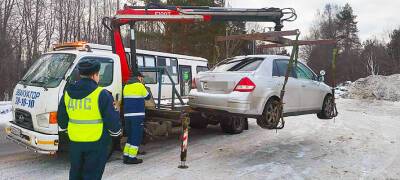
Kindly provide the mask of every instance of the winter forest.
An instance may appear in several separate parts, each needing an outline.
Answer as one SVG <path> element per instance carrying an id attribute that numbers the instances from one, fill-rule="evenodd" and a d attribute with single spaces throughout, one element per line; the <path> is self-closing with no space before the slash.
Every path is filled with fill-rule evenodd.
<path id="1" fill-rule="evenodd" d="M 36 59 L 42 54 L 50 50 L 54 44 L 75 41 L 83 41 L 101 44 L 110 44 L 110 38 L 108 30 L 102 26 L 101 21 L 104 16 L 112 17 L 116 10 L 122 8 L 123 4 L 118 0 L 37 0 L 33 1 L 27 0 L 0 0 L 0 100 L 10 100 L 13 88 Z M 300 37 L 304 39 L 336 39 L 338 43 L 339 54 L 337 62 L 337 82 L 351 81 L 371 75 L 387 75 L 400 73 L 400 27 L 387 33 L 387 37 L 376 37 L 362 41 L 358 38 L 357 17 L 349 4 L 328 4 L 315 12 L 314 26 Z M 251 54 L 271 53 L 279 54 L 284 49 L 265 50 L 256 46 L 263 43 L 256 41 L 255 51 L 251 41 L 230 41 L 222 43 L 217 43 L 213 40 L 217 36 L 250 33 L 256 31 L 262 32 L 263 28 L 253 29 L 244 22 L 236 23 L 209 23 L 187 24 L 152 22 L 141 22 L 136 24 L 137 36 L 137 48 L 142 49 L 205 57 L 209 61 L 210 66 L 223 59 L 231 56 Z M 327 71 L 327 83 L 332 82 L 331 73 L 332 46 L 305 46 L 301 48 L 300 55 L 314 71 L 318 72 L 323 69 Z M 224 0 L 167 0 L 166 4 L 181 5 L 191 5 L 224 6 Z M 130 39 L 125 32 L 125 39 Z M 129 43 L 125 42 L 127 48 Z"/>

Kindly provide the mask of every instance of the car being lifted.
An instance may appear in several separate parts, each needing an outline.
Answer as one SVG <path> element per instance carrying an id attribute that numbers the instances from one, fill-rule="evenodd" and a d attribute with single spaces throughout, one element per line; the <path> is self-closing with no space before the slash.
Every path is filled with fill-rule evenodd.
<path id="1" fill-rule="evenodd" d="M 193 88 L 190 94 L 189 101 L 189 105 L 199 113 L 191 117 L 191 126 L 195 128 L 203 128 L 210 124 L 215 124 L 219 123 L 224 132 L 235 134 L 240 133 L 246 128 L 247 118 L 256 118 L 259 125 L 264 128 L 273 129 L 278 125 L 276 121 L 273 121 L 274 112 L 278 111 L 280 94 L 289 62 L 290 57 L 286 56 L 270 55 L 251 55 L 247 56 L 239 56 L 227 59 L 216 65 L 212 70 L 206 72 L 202 72 L 193 80 Z M 319 76 L 315 73 L 306 65 L 299 61 L 292 69 L 287 82 L 285 95 L 283 101 L 285 105 L 283 108 L 283 116 L 289 116 L 316 113 L 319 119 L 332 118 L 325 109 L 331 107 L 332 97 L 331 88 L 323 82 L 324 78 L 324 71 Z"/>

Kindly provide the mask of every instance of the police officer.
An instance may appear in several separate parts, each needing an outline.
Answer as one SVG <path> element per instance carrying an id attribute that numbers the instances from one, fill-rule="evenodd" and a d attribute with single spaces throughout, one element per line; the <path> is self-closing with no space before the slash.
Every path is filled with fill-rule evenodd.
<path id="1" fill-rule="evenodd" d="M 137 157 L 139 146 L 141 143 L 143 135 L 143 126 L 145 115 L 145 100 L 149 99 L 150 95 L 147 90 L 143 84 L 143 75 L 138 72 L 134 72 L 132 77 L 124 87 L 123 89 L 124 105 L 124 111 L 125 125 L 128 135 L 128 139 L 124 149 L 123 164 L 138 164 L 143 162 L 143 160 L 138 158 Z"/>
<path id="2" fill-rule="evenodd" d="M 108 156 L 108 147 L 112 141 L 111 136 L 119 136 L 121 133 L 121 128 L 119 114 L 113 107 L 113 98 L 109 92 L 98 87 L 100 63 L 96 60 L 92 58 L 82 59 L 78 64 L 78 68 L 81 79 L 74 84 L 68 87 L 60 101 L 58 108 L 58 123 L 62 131 L 66 129 L 70 142 L 69 149 L 71 166 L 70 171 L 70 179 L 101 179 Z"/>

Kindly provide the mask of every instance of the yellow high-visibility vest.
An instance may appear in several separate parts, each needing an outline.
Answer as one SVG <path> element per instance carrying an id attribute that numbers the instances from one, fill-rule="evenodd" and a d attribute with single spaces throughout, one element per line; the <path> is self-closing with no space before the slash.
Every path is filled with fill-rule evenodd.
<path id="1" fill-rule="evenodd" d="M 99 96 L 103 88 L 98 87 L 90 94 L 88 96 L 81 99 L 73 99 L 69 96 L 68 92 L 65 92 L 64 101 L 66 108 L 67 113 L 69 117 L 68 128 L 67 127 L 69 139 L 74 142 L 94 142 L 99 140 L 102 134 L 103 130 L 103 123 L 101 114 L 99 108 Z"/>
<path id="2" fill-rule="evenodd" d="M 146 87 L 141 83 L 139 82 L 135 82 L 137 83 L 128 84 L 124 86 L 123 91 L 123 96 L 126 98 L 145 98 L 148 94 Z"/>

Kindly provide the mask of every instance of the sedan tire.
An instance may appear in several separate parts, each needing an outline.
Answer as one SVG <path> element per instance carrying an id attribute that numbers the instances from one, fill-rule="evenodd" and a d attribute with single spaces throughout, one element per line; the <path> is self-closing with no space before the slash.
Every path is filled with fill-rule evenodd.
<path id="1" fill-rule="evenodd" d="M 239 134 L 243 132 L 244 129 L 245 131 L 247 124 L 247 118 L 243 117 L 235 116 L 230 116 L 226 117 L 221 117 L 220 124 L 220 126 L 223 132 L 231 134 Z"/>
<path id="2" fill-rule="evenodd" d="M 334 116 L 334 109 L 333 96 L 331 95 L 327 95 L 324 99 L 324 100 L 321 112 L 317 113 L 317 117 L 320 119 L 332 119 Z"/>
<path id="3" fill-rule="evenodd" d="M 257 123 L 261 128 L 268 129 L 276 129 L 279 124 L 281 112 L 280 105 L 280 101 L 277 99 L 273 98 L 268 100 L 265 106 L 263 113 L 261 117 L 257 118 Z"/>

